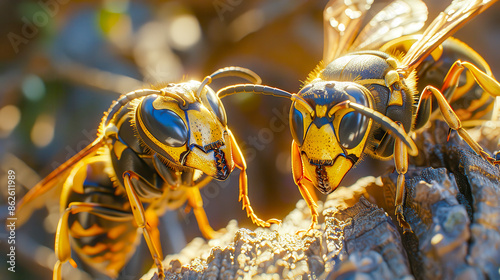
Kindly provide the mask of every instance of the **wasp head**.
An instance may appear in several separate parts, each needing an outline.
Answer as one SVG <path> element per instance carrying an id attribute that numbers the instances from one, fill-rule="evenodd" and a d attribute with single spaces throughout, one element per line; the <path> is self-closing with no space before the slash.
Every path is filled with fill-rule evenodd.
<path id="1" fill-rule="evenodd" d="M 153 152 L 157 154 L 168 163 L 180 167 L 185 167 L 197 169 L 210 176 L 222 180 L 226 179 L 234 167 L 231 155 L 231 147 L 227 127 L 226 113 L 220 100 L 212 89 L 206 86 L 198 93 L 200 82 L 190 81 L 185 83 L 173 84 L 161 89 L 162 95 L 152 95 L 144 97 L 137 106 L 135 112 L 135 121 L 138 134 L 144 144 Z"/>
<path id="2" fill-rule="evenodd" d="M 339 184 L 349 170 L 357 163 L 365 148 L 371 126 L 372 120 L 349 108 L 335 106 L 347 100 L 371 108 L 373 103 L 369 91 L 361 85 L 351 82 L 334 82 L 315 80 L 303 88 L 298 94 L 298 98 L 292 104 L 290 114 L 290 124 L 292 135 L 300 150 L 302 163 L 309 177 L 321 192 L 327 194 L 332 192 Z"/>

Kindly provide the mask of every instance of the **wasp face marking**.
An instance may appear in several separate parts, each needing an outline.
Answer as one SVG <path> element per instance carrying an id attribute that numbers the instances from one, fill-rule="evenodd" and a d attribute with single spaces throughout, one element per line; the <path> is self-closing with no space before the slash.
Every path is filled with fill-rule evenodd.
<path id="1" fill-rule="evenodd" d="M 226 125 L 224 125 L 219 120 L 220 115 L 214 114 L 212 110 L 200 104 L 198 110 L 192 110 L 188 111 L 188 115 L 190 131 L 189 152 L 186 158 L 185 166 L 192 167 L 201 170 L 206 174 L 217 179 L 222 180 L 226 179 L 229 174 L 234 168 L 234 164 L 231 155 L 231 147 Z"/>
<path id="2" fill-rule="evenodd" d="M 346 156 L 345 152 L 334 137 L 333 126 L 331 125 L 325 125 L 318 129 L 314 124 L 308 132 L 316 137 L 306 137 L 303 145 L 299 148 L 301 151 L 301 158 L 305 169 L 311 179 L 320 192 L 327 194 L 335 190 L 347 172 L 351 169 L 355 162 L 354 162 Z"/>
<path id="3" fill-rule="evenodd" d="M 215 178 L 219 180 L 224 180 L 227 178 L 234 167 L 231 157 L 226 157 L 226 154 L 231 151 L 230 147 L 226 146 L 222 140 L 218 140 L 215 142 L 211 143 L 204 146 L 201 146 L 194 144 L 190 147 L 190 151 L 187 157 L 186 164 L 187 166 L 196 165 L 203 163 L 205 163 L 202 170 L 206 174 Z"/>

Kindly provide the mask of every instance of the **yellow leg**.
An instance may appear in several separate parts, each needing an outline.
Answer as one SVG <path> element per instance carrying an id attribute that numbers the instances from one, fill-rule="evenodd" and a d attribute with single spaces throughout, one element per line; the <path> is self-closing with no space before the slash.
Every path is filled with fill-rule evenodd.
<path id="1" fill-rule="evenodd" d="M 203 207 L 203 201 L 199 189 L 195 187 L 186 188 L 188 195 L 188 204 L 192 207 L 200 230 L 205 238 L 209 239 L 213 239 L 215 237 L 216 233 L 210 225 L 205 211 Z"/>
<path id="2" fill-rule="evenodd" d="M 449 103 L 453 103 L 453 102 L 469 92 L 473 84 L 473 81 L 468 81 L 467 84 L 460 88 L 458 88 L 460 77 L 464 69 L 468 70 L 469 77 L 472 76 L 479 86 L 486 92 L 493 96 L 500 96 L 500 83 L 488 74 L 484 72 L 471 63 L 469 62 L 457 60 L 449 70 L 443 82 L 440 93 L 446 97 Z M 423 127 L 429 118 L 431 113 L 431 101 L 428 96 L 421 95 L 420 101 L 417 112 L 417 116 L 415 126 L 416 129 Z M 484 104 L 488 99 L 486 94 L 484 96 L 468 109 L 472 111 L 484 105 Z M 475 117 L 479 117 L 483 114 L 480 114 Z"/>
<path id="3" fill-rule="evenodd" d="M 399 223 L 405 232 L 411 231 L 410 225 L 406 222 L 403 211 L 403 206 L 405 195 L 405 175 L 408 169 L 408 155 L 406 146 L 399 138 L 395 138 L 394 153 L 394 158 L 396 170 L 398 174 L 396 189 L 395 206 L 395 213 Z"/>
<path id="4" fill-rule="evenodd" d="M 494 164 L 494 159 L 482 149 L 482 148 L 476 141 L 472 139 L 465 129 L 463 129 L 460 121 L 449 104 L 446 99 L 443 95 L 439 90 L 432 86 L 426 86 L 421 96 L 420 103 L 421 103 L 425 101 L 430 99 L 431 95 L 435 97 L 439 106 L 440 111 L 444 119 L 451 129 L 456 130 L 462 138 L 477 154 L 481 156 L 490 163 Z M 420 108 L 420 104 L 417 112 Z"/>
<path id="5" fill-rule="evenodd" d="M 318 200 L 318 198 L 316 192 L 316 188 L 312 182 L 310 181 L 306 181 L 310 183 L 307 183 L 305 184 L 309 194 L 314 202 L 317 202 Z"/>
<path id="6" fill-rule="evenodd" d="M 143 235 L 147 244 L 156 266 L 157 266 L 160 279 L 164 279 L 164 269 L 162 263 L 163 256 L 161 250 L 161 244 L 158 235 L 153 234 L 154 231 L 149 224 L 146 219 L 145 211 L 139 198 L 139 197 L 135 191 L 132 183 L 132 179 L 139 180 L 139 176 L 132 171 L 128 171 L 123 174 L 124 184 L 126 191 L 132 210 L 135 222 L 136 222 L 138 227 L 143 229 Z"/>
<path id="7" fill-rule="evenodd" d="M 239 191 L 239 199 L 242 203 L 242 208 L 246 210 L 247 216 L 251 218 L 252 222 L 257 225 L 263 227 L 268 227 L 272 224 L 280 224 L 282 221 L 275 219 L 270 219 L 266 221 L 259 218 L 254 212 L 250 204 L 248 196 L 247 176 L 246 171 L 246 163 L 242 153 L 231 132 L 229 131 L 229 138 L 231 139 L 232 153 L 233 160 L 236 166 L 236 167 L 240 169 L 239 184 L 240 188 Z"/>
<path id="8" fill-rule="evenodd" d="M 448 72 L 443 83 L 441 90 L 443 93 L 450 89 L 454 91 L 458 85 L 460 76 L 464 69 L 467 69 L 472 76 L 479 85 L 488 93 L 493 96 L 500 96 L 500 83 L 492 77 L 478 68 L 473 64 L 467 61 L 461 62 L 463 61 L 457 60 L 452 66 Z M 463 91 L 457 92 L 451 96 L 451 102 L 459 98 L 469 91 L 465 90 Z"/>
<path id="9" fill-rule="evenodd" d="M 292 149 L 291 153 L 292 163 L 292 171 L 294 180 L 299 189 L 302 196 L 306 202 L 310 210 L 312 218 L 310 227 L 309 227 L 308 231 L 314 229 L 318 222 L 318 214 L 316 201 L 309 192 L 308 189 L 314 188 L 313 183 L 305 176 L 299 149 L 295 141 L 292 141 Z"/>
<path id="10" fill-rule="evenodd" d="M 451 72 L 455 69 L 462 69 L 466 68 L 472 75 L 478 84 L 488 93 L 493 96 L 500 96 L 500 83 L 492 77 L 486 73 L 482 71 L 473 64 L 469 62 L 465 61 L 456 61 L 449 72 Z M 448 74 L 447 77 L 448 79 Z"/>
<path id="11" fill-rule="evenodd" d="M 449 70 L 444 80 L 441 88 L 441 92 L 446 96 L 448 96 L 448 100 L 451 102 L 459 98 L 468 92 L 472 85 L 466 87 L 466 90 L 456 91 L 459 83 L 460 77 L 464 69 L 460 61 L 456 61 Z"/>
<path id="12" fill-rule="evenodd" d="M 494 101 L 487 107 L 485 108 L 486 103 L 491 101 L 490 96 L 500 96 L 500 83 L 493 78 L 490 74 L 484 72 L 471 63 L 458 60 L 452 66 L 445 77 L 441 91 L 447 98 L 450 104 L 470 92 L 476 82 L 489 95 L 485 94 L 480 98 L 471 103 L 467 109 L 463 110 L 459 113 L 472 119 L 466 121 L 469 126 L 475 126 L 474 122 L 482 123 L 486 120 L 476 120 L 489 112 L 494 106 Z M 458 89 L 460 77 L 464 69 L 468 70 L 466 77 L 466 83 Z M 484 108 L 480 111 L 474 112 L 480 108 Z"/>
<path id="13" fill-rule="evenodd" d="M 211 181 L 212 181 L 212 177 L 208 176 L 205 176 L 207 177 L 201 179 L 199 182 L 196 183 L 191 187 L 200 189 L 202 188 L 206 185 Z"/>
<path id="14" fill-rule="evenodd" d="M 56 232 L 55 243 L 55 253 L 58 260 L 54 266 L 53 275 L 53 280 L 61 280 L 61 272 L 62 264 L 69 261 L 71 265 L 76 268 L 77 266 L 75 262 L 71 257 L 71 250 L 69 237 L 68 218 L 71 213 L 72 215 L 72 210 L 73 209 L 69 208 L 64 211 L 62 216 L 59 220 Z"/>

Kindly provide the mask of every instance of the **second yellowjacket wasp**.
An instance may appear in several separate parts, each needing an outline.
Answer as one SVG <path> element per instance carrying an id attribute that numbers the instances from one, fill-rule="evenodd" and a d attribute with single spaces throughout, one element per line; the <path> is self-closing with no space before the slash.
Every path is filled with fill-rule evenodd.
<path id="1" fill-rule="evenodd" d="M 469 145 L 474 151 L 492 164 L 497 163 L 469 135 L 463 127 L 459 118 L 450 105 L 450 101 L 465 99 L 473 100 L 474 105 L 462 106 L 459 114 L 465 119 L 480 118 L 492 109 L 493 96 L 500 96 L 500 84 L 493 78 L 486 62 L 468 47 L 454 39 L 444 41 L 466 22 L 492 5 L 496 1 L 455 1 L 431 23 L 421 35 L 402 37 L 419 31 L 427 19 L 427 9 L 423 2 L 416 0 L 396 0 L 383 9 L 359 32 L 361 22 L 369 10 L 372 1 L 330 1 L 324 11 L 325 45 L 323 61 L 311 74 L 300 91 L 296 95 L 279 89 L 256 85 L 241 85 L 231 86 L 219 91 L 219 97 L 242 92 L 248 92 L 273 95 L 288 98 L 293 101 L 290 111 L 290 126 L 293 138 L 291 153 L 293 177 L 312 214 L 311 230 L 317 223 L 317 206 L 311 191 L 315 188 L 325 194 L 333 192 L 339 185 L 344 177 L 360 160 L 365 154 L 384 160 L 393 159 L 398 176 L 395 198 L 395 212 L 400 225 L 406 230 L 411 230 L 404 218 L 403 209 L 405 182 L 405 174 L 408 168 L 408 155 L 417 156 L 418 150 L 409 135 L 416 132 L 426 124 L 432 111 L 431 102 L 433 98 L 443 118 Z M 468 70 L 461 78 L 466 80 L 465 86 L 459 82 L 463 69 Z M 484 90 L 477 94 L 475 82 Z M 435 70 L 444 71 L 442 75 L 431 74 Z"/>

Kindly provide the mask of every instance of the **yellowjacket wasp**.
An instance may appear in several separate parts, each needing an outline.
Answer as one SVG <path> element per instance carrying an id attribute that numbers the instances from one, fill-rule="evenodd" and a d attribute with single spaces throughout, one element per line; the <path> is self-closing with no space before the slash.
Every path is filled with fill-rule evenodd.
<path id="1" fill-rule="evenodd" d="M 61 279 L 61 265 L 66 262 L 77 265 L 71 257 L 71 246 L 87 265 L 114 278 L 131 257 L 137 244 L 137 227 L 141 229 L 160 276 L 163 278 L 162 253 L 157 225 L 159 216 L 169 209 L 176 209 L 186 202 L 193 210 L 200 229 L 205 237 L 212 238 L 215 233 L 208 223 L 199 189 L 213 179 L 225 180 L 235 167 L 241 170 L 239 178 L 240 190 L 239 198 L 247 214 L 256 225 L 267 227 L 274 223 L 280 223 L 277 219 L 262 220 L 253 212 L 247 194 L 247 180 L 245 159 L 227 124 L 226 113 L 220 100 L 208 85 L 213 79 L 229 76 L 240 77 L 252 82 L 261 83 L 260 77 L 248 69 L 237 67 L 227 67 L 216 71 L 201 82 L 193 81 L 168 85 L 162 88 L 137 90 L 124 95 L 114 102 L 102 120 L 96 140 L 51 173 L 26 194 L 18 206 L 18 216 L 20 224 L 29 217 L 34 207 L 33 201 L 48 191 L 62 184 L 60 199 L 61 217 L 58 224 L 55 240 L 55 252 L 58 260 L 54 268 L 53 279 Z"/>
<path id="2" fill-rule="evenodd" d="M 293 137 L 291 154 L 293 178 L 312 213 L 311 230 L 317 223 L 317 205 L 311 191 L 315 188 L 325 194 L 333 192 L 345 176 L 365 154 L 384 160 L 393 158 L 398 175 L 395 199 L 396 215 L 401 226 L 406 230 L 411 230 L 404 218 L 403 209 L 405 177 L 408 167 L 408 155 L 417 156 L 417 147 L 409 136 L 427 123 L 432 110 L 432 99 L 451 129 L 456 130 L 475 152 L 491 163 L 497 163 L 468 134 L 450 103 L 460 110 L 459 115 L 465 119 L 479 118 L 492 110 L 494 96 L 500 96 L 500 84 L 493 78 L 486 62 L 469 47 L 450 36 L 465 23 L 497 1 L 456 0 L 429 25 L 421 35 L 413 35 L 423 27 L 427 17 L 427 8 L 423 2 L 416 0 L 395 0 L 383 9 L 359 32 L 361 24 L 373 1 L 332 1 L 324 9 L 324 28 L 325 42 L 323 60 L 311 74 L 299 92 L 294 94 L 275 88 L 258 85 L 238 85 L 226 87 L 218 92 L 219 97 L 244 92 L 273 95 L 293 100 L 289 117 L 291 132 Z M 469 99 L 474 101 L 460 109 L 458 100 Z M 477 93 L 475 82 L 484 90 Z M 469 70 L 462 74 L 463 69 Z"/>

